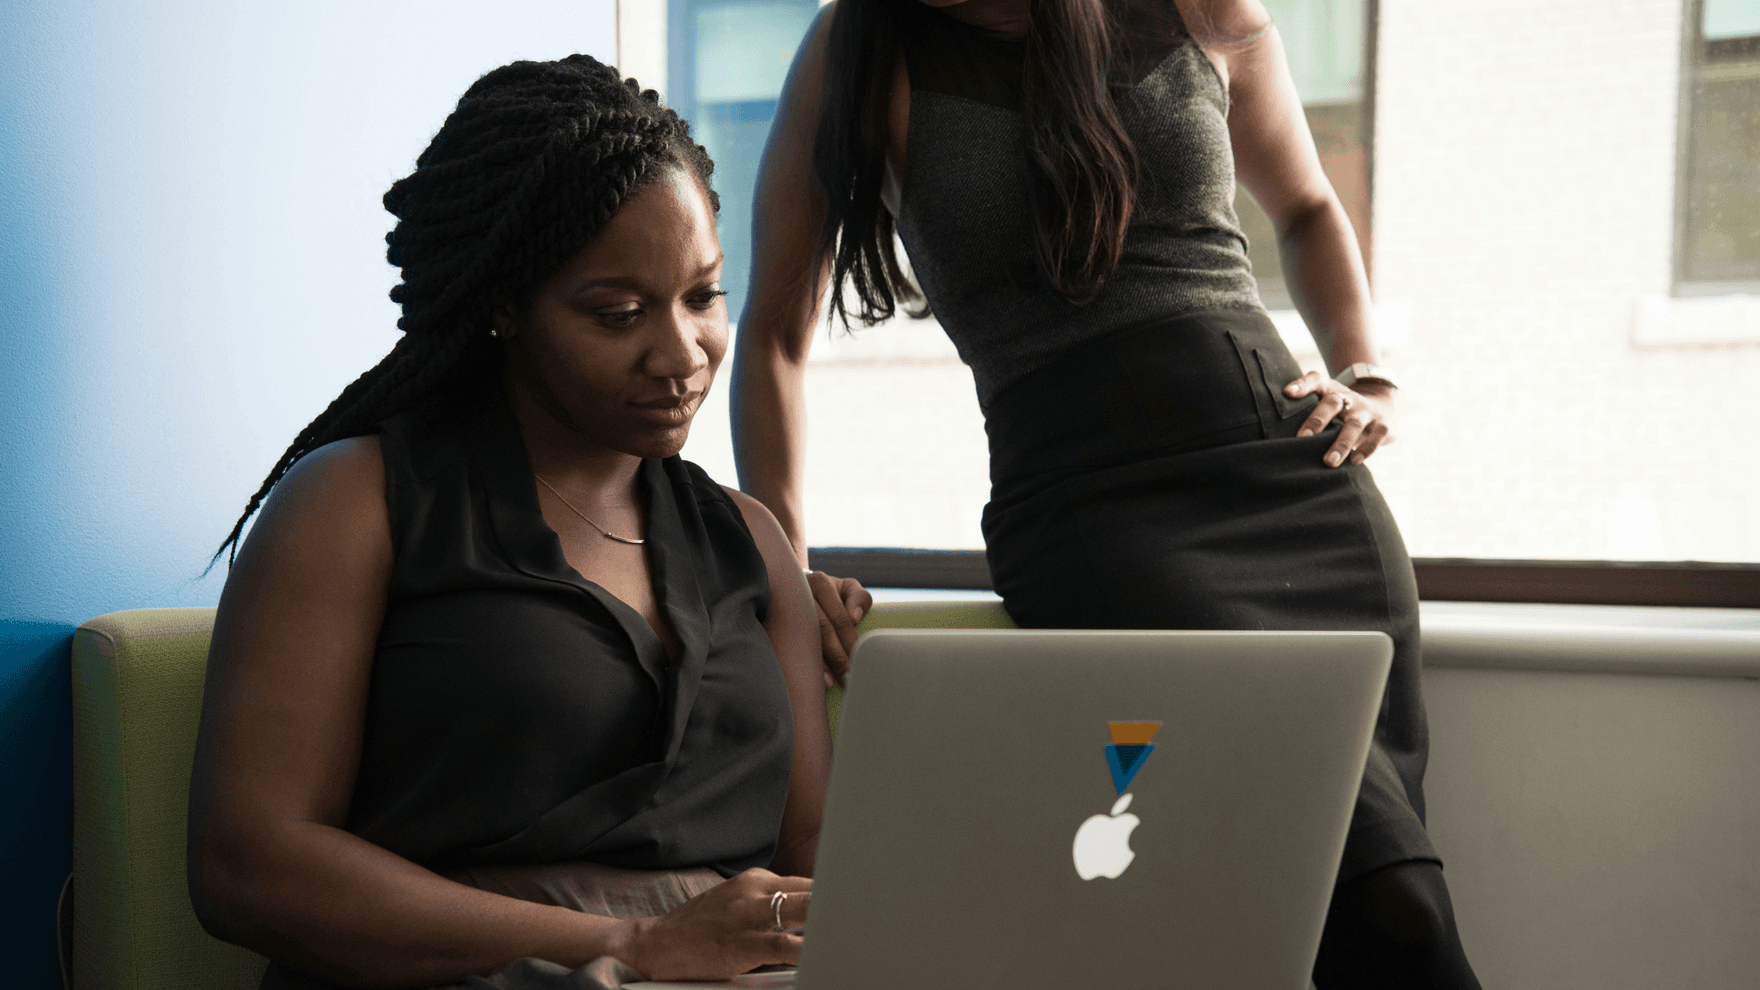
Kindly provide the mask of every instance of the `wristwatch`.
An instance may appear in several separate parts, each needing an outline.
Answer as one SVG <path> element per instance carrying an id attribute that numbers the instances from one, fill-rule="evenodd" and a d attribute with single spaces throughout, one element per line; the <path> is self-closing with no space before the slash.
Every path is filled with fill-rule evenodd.
<path id="1" fill-rule="evenodd" d="M 1349 386 L 1359 381 L 1368 381 L 1383 384 L 1396 390 L 1400 387 L 1392 372 L 1386 367 L 1366 362 L 1358 362 L 1347 367 L 1334 376 L 1335 380 L 1342 384 Z"/>

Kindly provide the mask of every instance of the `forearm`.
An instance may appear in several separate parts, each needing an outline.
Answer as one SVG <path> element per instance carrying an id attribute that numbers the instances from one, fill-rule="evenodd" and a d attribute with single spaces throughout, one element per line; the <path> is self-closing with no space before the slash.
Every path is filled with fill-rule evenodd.
<path id="1" fill-rule="evenodd" d="M 1349 219 L 1335 197 L 1329 197 L 1291 217 L 1279 230 L 1279 244 L 1287 286 L 1297 308 L 1315 338 L 1329 371 L 1335 373 L 1357 362 L 1379 363 L 1379 354 L 1372 335 L 1372 307 L 1365 271 Z"/>
<path id="2" fill-rule="evenodd" d="M 774 335 L 746 333 L 743 319 L 740 343 L 735 353 L 730 403 L 735 461 L 741 489 L 765 505 L 774 514 L 801 566 L 808 566 L 803 491 L 804 487 L 806 424 L 804 385 L 805 350 L 797 354 L 779 345 Z"/>
<path id="3" fill-rule="evenodd" d="M 432 986 L 488 973 L 515 959 L 532 955 L 573 968 L 604 954 L 626 959 L 633 923 L 515 899 L 457 884 L 340 829 L 302 821 L 278 828 L 272 842 L 212 851 L 201 859 L 200 882 L 227 939 L 332 981 L 367 987 Z"/>

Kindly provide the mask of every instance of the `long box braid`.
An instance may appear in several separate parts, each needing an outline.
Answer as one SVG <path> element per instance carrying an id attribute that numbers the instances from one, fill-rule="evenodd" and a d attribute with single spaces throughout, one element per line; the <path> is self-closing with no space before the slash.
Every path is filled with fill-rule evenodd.
<path id="1" fill-rule="evenodd" d="M 458 389 L 483 383 L 500 358 L 489 333 L 497 306 L 524 308 L 542 284 L 564 261 L 592 239 L 631 197 L 672 165 L 688 166 L 705 185 L 714 209 L 720 204 L 709 184 L 714 165 L 677 113 L 663 106 L 656 94 L 585 54 L 550 62 L 519 61 L 491 71 L 470 87 L 417 161 L 414 172 L 392 185 L 382 203 L 399 221 L 387 237 L 387 261 L 401 269 L 402 282 L 389 292 L 403 312 L 396 325 L 405 333 L 385 358 L 346 387 L 287 447 L 213 557 L 234 556 L 244 527 L 278 480 L 302 457 L 330 442 L 375 432 L 378 423 L 401 410 L 449 396 Z"/>

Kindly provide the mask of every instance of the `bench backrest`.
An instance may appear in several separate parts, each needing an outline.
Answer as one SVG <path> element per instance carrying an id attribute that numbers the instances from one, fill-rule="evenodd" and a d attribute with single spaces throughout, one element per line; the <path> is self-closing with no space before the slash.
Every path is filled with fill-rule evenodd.
<path id="1" fill-rule="evenodd" d="M 261 956 L 208 936 L 195 918 L 187 893 L 185 866 L 188 783 L 197 729 L 214 608 L 134 610 L 103 615 L 82 625 L 75 635 L 72 660 L 74 717 L 73 980 L 77 990 L 246 990 L 256 987 L 266 962 Z M 1010 623 L 998 604 L 963 603 L 899 603 L 876 606 L 860 627 L 1005 627 Z M 834 688 L 827 697 L 834 733 L 843 692 Z"/>

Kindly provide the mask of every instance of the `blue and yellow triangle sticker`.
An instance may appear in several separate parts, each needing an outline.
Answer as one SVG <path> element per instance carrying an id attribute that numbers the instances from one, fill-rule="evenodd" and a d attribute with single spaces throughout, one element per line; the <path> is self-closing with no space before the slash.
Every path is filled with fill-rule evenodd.
<path id="1" fill-rule="evenodd" d="M 1117 794 L 1122 795 L 1155 749 L 1152 742 L 1162 723 L 1158 721 L 1110 721 L 1108 725 L 1113 742 L 1105 747 L 1107 760 Z"/>

